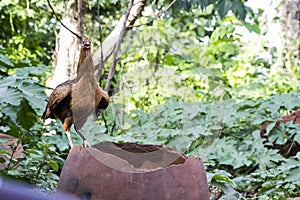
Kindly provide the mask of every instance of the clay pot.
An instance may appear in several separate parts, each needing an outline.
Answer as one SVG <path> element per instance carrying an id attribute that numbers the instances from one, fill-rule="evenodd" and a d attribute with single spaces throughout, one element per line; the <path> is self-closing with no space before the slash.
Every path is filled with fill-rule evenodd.
<path id="1" fill-rule="evenodd" d="M 204 166 L 201 159 L 193 157 L 187 157 L 164 146 L 152 145 L 141 145 L 134 143 L 130 143 L 118 144 L 110 142 L 102 142 L 87 149 L 77 146 L 72 149 L 66 161 L 61 173 L 57 190 L 63 192 L 70 193 L 82 199 L 103 200 L 163 200 L 167 199 L 176 200 L 208 200 L 210 196 Z"/>

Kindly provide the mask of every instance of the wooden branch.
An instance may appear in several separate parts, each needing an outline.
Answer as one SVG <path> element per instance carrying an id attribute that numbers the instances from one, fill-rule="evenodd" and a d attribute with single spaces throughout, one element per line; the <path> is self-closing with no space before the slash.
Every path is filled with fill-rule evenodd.
<path id="1" fill-rule="evenodd" d="M 77 1 L 78 17 L 78 21 L 80 33 L 80 37 L 83 38 L 84 34 L 84 25 L 83 27 L 84 20 L 83 5 L 83 0 L 79 0 Z"/>
<path id="2" fill-rule="evenodd" d="M 96 68 L 96 72 L 95 73 L 96 79 L 100 81 L 101 83 L 101 78 L 102 72 L 104 68 L 103 53 L 103 36 L 102 31 L 101 18 L 100 5 L 99 7 L 100 2 L 99 1 L 101 0 L 97 0 L 97 12 L 99 19 L 99 20 L 96 19 L 97 23 L 98 21 L 99 27 L 99 34 L 100 48 L 99 46 L 100 52 L 100 56 L 99 63 L 99 67 Z"/>
<path id="3" fill-rule="evenodd" d="M 115 47 L 119 40 L 119 36 L 121 35 L 122 30 L 124 26 L 124 20 L 126 19 L 126 15 L 123 15 L 114 29 L 109 35 L 103 42 L 102 44 L 102 48 L 100 47 L 98 48 L 93 57 L 94 62 L 96 71 L 95 73 L 97 78 L 101 76 L 99 75 L 101 68 L 100 70 L 101 62 L 105 63 L 109 57 L 113 54 Z M 128 14 L 128 17 L 126 23 L 125 30 L 123 36 L 124 37 L 129 28 L 133 27 L 132 26 L 140 15 L 141 11 L 143 10 L 145 6 L 146 0 L 134 0 L 130 10 Z M 121 42 L 124 39 L 122 38 Z"/>
<path id="4" fill-rule="evenodd" d="M 134 26 L 135 25 L 131 25 L 131 27 L 139 27 L 143 25 L 148 25 L 152 23 L 154 21 L 159 18 L 170 9 L 177 0 L 173 0 L 166 8 L 157 14 L 151 19 L 149 21 L 145 23 Z"/>
<path id="5" fill-rule="evenodd" d="M 51 4 L 49 0 L 47 0 L 47 2 L 49 6 L 57 21 L 59 21 L 61 25 L 74 35 L 81 41 L 82 41 L 82 37 L 68 28 L 59 18 Z"/>
<path id="6" fill-rule="evenodd" d="M 123 25 L 117 42 L 113 52 L 113 60 L 111 65 L 110 68 L 105 88 L 106 91 L 109 91 L 111 84 L 111 82 L 115 73 L 116 64 L 118 60 L 117 56 L 121 46 L 122 41 L 125 36 L 126 30 L 126 23 L 127 23 L 129 19 L 129 15 L 131 10 L 132 9 L 134 0 L 131 0 L 126 12 L 126 14 L 123 20 Z"/>

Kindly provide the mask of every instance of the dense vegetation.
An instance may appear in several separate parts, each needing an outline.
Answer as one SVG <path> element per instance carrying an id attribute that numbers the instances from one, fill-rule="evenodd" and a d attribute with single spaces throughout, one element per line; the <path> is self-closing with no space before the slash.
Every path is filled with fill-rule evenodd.
<path id="1" fill-rule="evenodd" d="M 266 148 L 259 130 L 264 122 L 271 122 L 266 133 L 269 137 L 268 144 L 300 143 L 300 125 L 288 123 L 275 126 L 277 119 L 294 111 L 300 107 L 300 83 L 298 66 L 292 66 L 289 71 L 280 60 L 282 53 L 266 40 L 257 39 L 269 31 L 264 23 L 262 10 L 253 11 L 238 0 L 228 1 L 205 1 L 198 7 L 193 4 L 176 5 L 161 18 L 148 23 L 158 9 L 166 5 L 162 2 L 146 7 L 146 11 L 126 37 L 123 43 L 114 81 L 112 101 L 109 107 L 99 119 L 97 124 L 90 122 L 86 124 L 83 131 L 92 144 L 106 140 L 121 142 L 134 142 L 166 145 L 190 155 L 201 156 L 204 160 L 212 193 L 212 199 L 222 198 L 229 199 L 257 198 L 262 199 L 282 199 L 300 196 L 300 153 L 289 157 L 280 154 L 278 150 Z M 45 81 L 51 77 L 51 55 L 55 42 L 55 34 L 59 29 L 52 15 L 46 8 L 46 2 L 33 1 L 28 4 L 17 1 L 1 1 L 0 6 L 0 22 L 3 28 L 0 35 L 0 132 L 17 137 L 24 148 L 24 157 L 15 159 L 8 153 L 0 149 L 0 154 L 7 157 L 8 161 L 0 157 L 0 162 L 5 164 L 6 168 L 0 169 L 1 175 L 23 180 L 50 191 L 55 189 L 60 171 L 69 151 L 68 142 L 59 121 L 45 123 L 40 119 L 47 100 Z M 113 1 L 105 1 L 100 5 L 104 11 L 102 16 L 104 37 L 112 30 L 114 23 L 124 10 L 116 10 Z M 99 33 L 92 28 L 97 5 L 93 0 L 86 12 L 86 32 L 95 42 Z M 246 41 L 240 30 L 253 34 L 257 40 Z M 58 14 L 63 14 L 63 2 L 58 1 L 55 5 Z M 80 141 L 72 129 L 75 140 L 79 145 Z M 126 8 L 126 4 L 119 1 L 118 5 Z M 107 13 L 115 14 L 116 19 Z M 102 79 L 101 86 L 106 81 Z"/>

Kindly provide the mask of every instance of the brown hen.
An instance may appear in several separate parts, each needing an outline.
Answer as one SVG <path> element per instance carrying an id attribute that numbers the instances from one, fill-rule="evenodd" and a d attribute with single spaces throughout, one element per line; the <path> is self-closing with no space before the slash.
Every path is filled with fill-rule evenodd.
<path id="1" fill-rule="evenodd" d="M 76 131 L 80 136 L 82 138 L 84 147 L 90 147 L 88 142 L 80 130 L 86 122 L 88 117 L 91 115 L 95 115 L 98 116 L 100 112 L 108 107 L 109 101 L 109 97 L 107 93 L 99 86 L 98 82 L 95 77 L 94 72 L 94 65 L 91 53 L 92 46 L 91 41 L 87 38 L 85 38 L 82 43 L 81 46 L 80 56 L 77 67 L 77 76 L 72 80 L 67 81 L 59 85 L 54 89 L 49 98 L 46 108 L 45 112 L 43 114 L 42 118 L 45 119 L 49 118 L 61 120 L 63 124 L 63 128 L 66 133 L 70 143 L 71 149 L 73 145 L 72 139 L 70 133 L 70 129 L 73 124 Z"/>

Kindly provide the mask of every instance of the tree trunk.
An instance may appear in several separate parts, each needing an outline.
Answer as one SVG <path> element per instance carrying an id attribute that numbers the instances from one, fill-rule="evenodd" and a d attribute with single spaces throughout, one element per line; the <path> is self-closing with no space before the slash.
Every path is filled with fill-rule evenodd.
<path id="1" fill-rule="evenodd" d="M 282 27 L 283 41 L 282 39 L 283 49 L 283 61 L 284 65 L 293 78 L 294 78 L 298 79 L 300 70 L 299 71 L 300 61 L 300 0 L 286 0 L 282 1 L 283 5 L 282 10 L 282 21 L 281 23 Z"/>
<path id="2" fill-rule="evenodd" d="M 76 76 L 76 68 L 77 62 L 79 58 L 80 46 L 80 42 L 77 37 L 68 30 L 61 26 L 60 32 L 56 40 L 56 46 L 55 53 L 56 57 L 54 61 L 55 70 L 53 76 L 48 85 L 52 88 L 54 88 L 59 84 L 65 81 L 72 79 Z M 62 22 L 71 30 L 76 33 L 83 33 L 83 30 L 80 30 L 80 25 L 78 22 L 78 17 L 77 0 L 70 0 L 66 2 L 65 14 Z"/>

